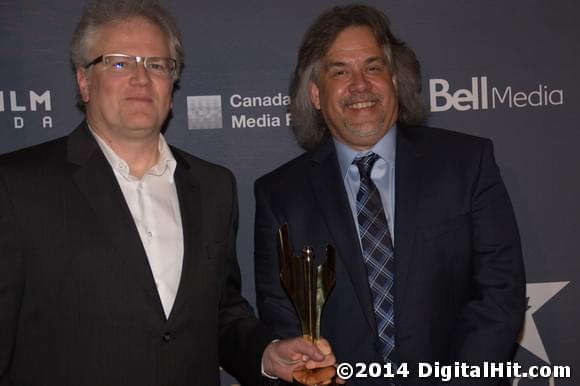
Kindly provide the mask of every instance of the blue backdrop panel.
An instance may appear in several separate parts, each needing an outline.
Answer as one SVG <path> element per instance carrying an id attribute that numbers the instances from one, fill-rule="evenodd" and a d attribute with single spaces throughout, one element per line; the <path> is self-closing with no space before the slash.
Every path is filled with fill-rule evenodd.
<path id="1" fill-rule="evenodd" d="M 572 379 L 513 380 L 513 385 L 577 385 L 574 369 L 580 369 L 578 356 L 580 312 L 574 299 L 580 298 L 580 173 L 580 129 L 578 125 L 580 49 L 578 44 L 580 3 L 572 0 L 452 1 L 367 1 L 388 13 L 395 32 L 416 51 L 422 64 L 424 101 L 431 111 L 428 124 L 487 137 L 495 142 L 496 156 L 513 201 L 523 241 L 528 285 L 528 312 L 516 360 L 524 366 L 550 364 L 572 366 Z M 239 258 L 244 277 L 243 291 L 250 300 L 254 300 L 252 253 L 254 203 L 252 189 L 254 179 L 300 153 L 288 127 L 287 86 L 303 31 L 323 9 L 342 2 L 297 0 L 290 2 L 184 2 L 173 0 L 164 3 L 175 14 L 182 31 L 187 64 L 174 98 L 173 115 L 166 134 L 170 142 L 192 153 L 231 168 L 238 178 L 240 207 Z M 75 107 L 76 87 L 68 56 L 68 44 L 84 4 L 76 1 L 0 0 L 0 153 L 42 142 L 69 133 L 83 117 Z M 224 374 L 223 385 L 235 384 L 235 380 Z"/>

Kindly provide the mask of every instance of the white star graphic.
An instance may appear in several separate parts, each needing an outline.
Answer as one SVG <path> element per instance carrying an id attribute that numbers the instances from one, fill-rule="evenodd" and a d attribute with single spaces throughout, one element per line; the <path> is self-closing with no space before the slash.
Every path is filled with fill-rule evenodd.
<path id="1" fill-rule="evenodd" d="M 533 315 L 538 310 L 554 296 L 566 286 L 570 282 L 548 282 L 546 283 L 537 283 L 527 284 L 526 289 L 526 294 L 528 301 L 528 309 L 526 310 L 524 326 L 520 337 L 519 344 L 539 358 L 545 361 L 546 363 L 551 364 L 534 320 Z"/>

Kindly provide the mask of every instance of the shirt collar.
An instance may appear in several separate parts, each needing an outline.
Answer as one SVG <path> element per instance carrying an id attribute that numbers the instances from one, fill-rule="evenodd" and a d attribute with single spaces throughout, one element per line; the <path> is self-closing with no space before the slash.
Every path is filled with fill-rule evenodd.
<path id="1" fill-rule="evenodd" d="M 347 145 L 333 138 L 342 177 L 345 179 L 349 168 L 352 164 L 353 160 L 362 154 L 366 154 L 373 152 L 377 154 L 391 167 L 395 167 L 397 125 L 393 125 L 381 139 L 369 150 L 362 152 L 353 149 Z"/>
<path id="2" fill-rule="evenodd" d="M 164 175 L 169 170 L 169 179 L 172 184 L 177 163 L 163 135 L 160 132 L 158 146 L 159 154 L 159 158 L 157 163 L 149 169 L 146 173 L 151 175 L 160 176 Z M 134 179 L 135 177 L 130 174 L 130 169 L 126 161 L 119 157 L 109 145 L 89 126 L 90 131 L 96 140 L 105 157 L 113 169 L 126 179 Z"/>
<path id="3" fill-rule="evenodd" d="M 149 174 L 158 175 L 158 176 L 164 174 L 166 170 L 169 170 L 172 182 L 177 163 L 163 135 L 161 133 L 159 136 L 159 143 L 158 147 L 159 151 L 159 159 L 158 163 L 151 168 L 147 173 Z"/>

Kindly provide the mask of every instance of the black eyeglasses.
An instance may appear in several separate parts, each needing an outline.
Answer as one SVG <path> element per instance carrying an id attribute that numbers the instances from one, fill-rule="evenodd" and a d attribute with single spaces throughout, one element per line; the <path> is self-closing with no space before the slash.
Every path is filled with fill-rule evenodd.
<path id="1" fill-rule="evenodd" d="M 145 68 L 150 74 L 164 78 L 171 78 L 175 76 L 177 62 L 174 58 L 133 56 L 122 54 L 107 54 L 98 57 L 85 65 L 84 68 L 88 68 L 91 66 L 102 62 L 109 71 L 120 74 L 128 74 L 134 72 L 137 66 L 137 63 L 142 62 Z"/>

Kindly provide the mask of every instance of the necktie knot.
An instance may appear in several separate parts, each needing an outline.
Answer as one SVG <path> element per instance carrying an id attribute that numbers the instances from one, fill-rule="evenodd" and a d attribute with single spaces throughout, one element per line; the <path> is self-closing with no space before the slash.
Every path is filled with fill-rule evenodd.
<path id="1" fill-rule="evenodd" d="M 360 158 L 356 158 L 352 161 L 358 168 L 361 180 L 364 179 L 370 179 L 371 173 L 374 163 L 378 160 L 379 156 L 372 152 Z"/>

